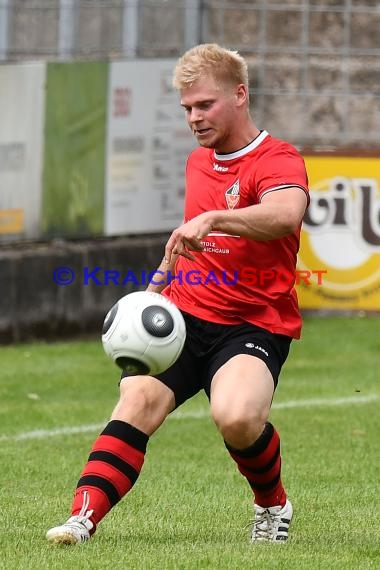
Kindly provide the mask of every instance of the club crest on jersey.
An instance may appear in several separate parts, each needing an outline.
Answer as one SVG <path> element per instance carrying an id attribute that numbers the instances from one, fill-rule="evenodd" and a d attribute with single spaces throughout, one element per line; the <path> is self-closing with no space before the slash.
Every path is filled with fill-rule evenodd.
<path id="1" fill-rule="evenodd" d="M 237 180 L 225 193 L 226 201 L 228 209 L 234 209 L 237 204 L 238 204 L 240 197 L 240 187 L 239 180 Z"/>

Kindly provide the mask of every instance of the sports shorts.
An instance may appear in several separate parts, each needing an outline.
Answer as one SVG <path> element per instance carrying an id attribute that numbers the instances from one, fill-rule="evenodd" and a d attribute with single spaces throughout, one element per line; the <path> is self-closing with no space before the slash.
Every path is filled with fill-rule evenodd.
<path id="1" fill-rule="evenodd" d="M 177 407 L 203 389 L 209 399 L 211 382 L 217 370 L 232 357 L 241 354 L 248 354 L 260 358 L 267 366 L 272 375 L 276 388 L 281 369 L 288 355 L 292 338 L 286 335 L 274 334 L 258 326 L 248 323 L 229 325 L 214 323 L 203 320 L 186 313 L 182 312 L 186 325 L 187 335 L 183 350 L 179 358 L 168 370 L 154 376 L 173 391 Z M 121 378 L 128 377 L 127 373 L 123 370 Z"/>

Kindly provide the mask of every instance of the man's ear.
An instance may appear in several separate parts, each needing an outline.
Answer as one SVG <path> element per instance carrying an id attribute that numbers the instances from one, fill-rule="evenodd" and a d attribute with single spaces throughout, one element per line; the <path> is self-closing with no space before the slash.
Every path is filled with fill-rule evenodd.
<path id="1" fill-rule="evenodd" d="M 246 104 L 248 100 L 248 95 L 247 88 L 244 84 L 240 84 L 236 86 L 235 91 L 235 96 L 239 107 L 240 106 Z"/>

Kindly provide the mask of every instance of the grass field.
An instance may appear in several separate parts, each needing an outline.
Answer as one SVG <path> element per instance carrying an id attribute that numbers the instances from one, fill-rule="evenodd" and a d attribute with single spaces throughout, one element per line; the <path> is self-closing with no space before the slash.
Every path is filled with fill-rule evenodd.
<path id="1" fill-rule="evenodd" d="M 93 440 L 105 423 L 117 397 L 118 370 L 104 356 L 99 340 L 48 344 L 40 343 L 1 348 L 0 416 L 1 420 L 0 525 L 0 567 L 11 570 L 72 569 L 241 569 L 250 568 L 299 570 L 380 568 L 379 476 L 380 464 L 380 320 L 376 318 L 310 318 L 305 321 L 303 340 L 294 345 L 281 379 L 271 417 L 282 436 L 283 478 L 295 510 L 290 541 L 282 545 L 250 545 L 246 526 L 251 516 L 251 498 L 248 486 L 228 456 L 209 417 L 206 398 L 200 394 L 176 412 L 151 439 L 144 469 L 134 489 L 103 521 L 93 539 L 82 547 L 55 548 L 45 541 L 46 529 L 64 521 L 69 514 L 72 492 Z"/>

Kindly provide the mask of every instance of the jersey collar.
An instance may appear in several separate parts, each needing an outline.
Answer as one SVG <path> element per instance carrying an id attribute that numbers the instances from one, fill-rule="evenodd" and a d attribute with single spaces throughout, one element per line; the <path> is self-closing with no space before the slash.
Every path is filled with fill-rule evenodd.
<path id="1" fill-rule="evenodd" d="M 267 131 L 263 130 L 253 141 L 244 147 L 232 153 L 226 154 L 219 154 L 214 151 L 214 158 L 219 161 L 224 161 L 231 160 L 242 157 L 250 152 L 254 149 L 257 148 L 268 135 L 269 134 Z"/>

